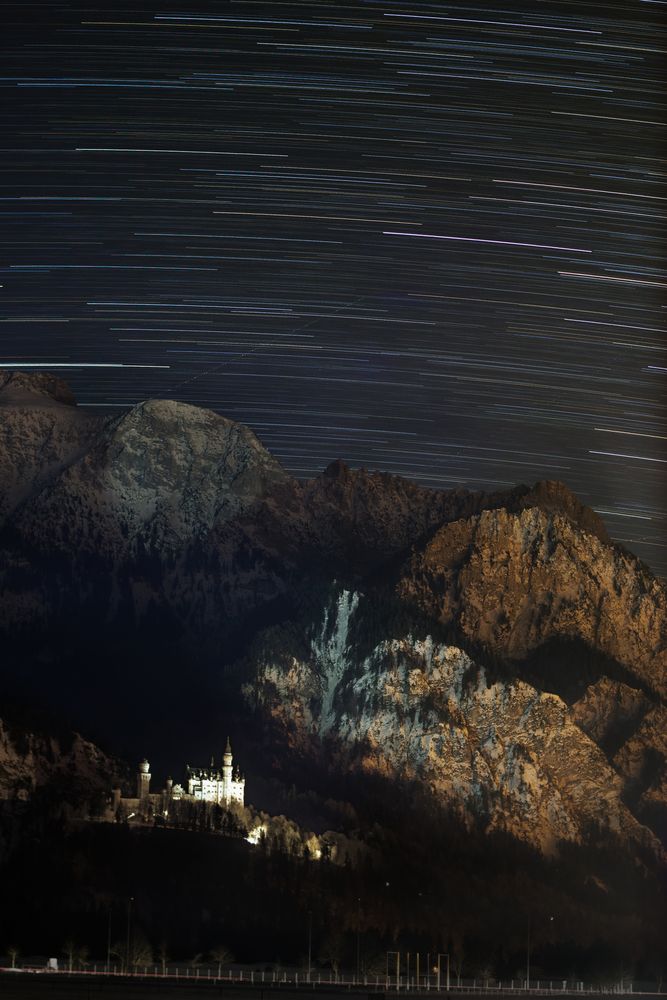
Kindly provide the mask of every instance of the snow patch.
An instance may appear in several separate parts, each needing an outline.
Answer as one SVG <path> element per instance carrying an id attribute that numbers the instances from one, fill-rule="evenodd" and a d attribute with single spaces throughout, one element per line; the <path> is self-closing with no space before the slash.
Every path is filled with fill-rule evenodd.
<path id="1" fill-rule="evenodd" d="M 329 612 L 327 608 L 320 634 L 311 641 L 311 648 L 322 676 L 323 686 L 319 731 L 323 734 L 332 729 L 336 722 L 336 716 L 334 705 L 340 684 L 349 665 L 348 655 L 348 640 L 350 619 L 358 606 L 360 594 L 343 589 L 336 602 L 333 625 L 330 631 Z"/>

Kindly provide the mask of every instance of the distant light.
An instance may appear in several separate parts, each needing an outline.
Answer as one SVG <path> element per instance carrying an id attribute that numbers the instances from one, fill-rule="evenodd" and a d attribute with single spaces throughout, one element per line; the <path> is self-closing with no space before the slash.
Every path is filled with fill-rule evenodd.
<path id="1" fill-rule="evenodd" d="M 262 836 L 266 834 L 266 827 L 263 825 L 259 825 L 250 832 L 245 839 L 249 843 L 253 845 L 258 845 Z"/>

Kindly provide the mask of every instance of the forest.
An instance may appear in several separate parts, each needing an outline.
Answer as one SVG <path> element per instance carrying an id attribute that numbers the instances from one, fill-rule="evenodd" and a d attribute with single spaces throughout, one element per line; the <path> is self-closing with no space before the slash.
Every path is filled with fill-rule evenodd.
<path id="1" fill-rule="evenodd" d="M 59 778 L 38 790 L 28 802 L 4 802 L 0 811 L 0 955 L 60 955 L 65 963 L 104 961 L 109 948 L 118 961 L 139 964 L 203 961 L 216 955 L 264 968 L 304 967 L 310 937 L 313 967 L 334 973 L 357 966 L 367 975 L 384 973 L 387 950 L 450 954 L 452 975 L 507 980 L 525 975 L 527 933 L 531 941 L 532 977 L 577 979 L 605 983 L 627 978 L 660 984 L 665 956 L 661 934 L 666 886 L 647 865 L 638 878 L 637 867 L 608 836 L 592 829 L 585 845 L 562 845 L 557 858 L 547 858 L 512 838 L 474 828 L 442 810 L 415 788 L 388 795 L 383 783 L 357 778 L 344 782 L 350 801 L 319 798 L 315 793 L 275 788 L 275 801 L 294 816 L 338 823 L 346 829 L 337 842 L 348 845 L 334 861 L 326 850 L 317 858 L 311 834 L 294 819 L 246 810 L 209 823 L 196 813 L 181 816 L 180 829 L 87 821 L 85 817 L 95 808 L 85 787 Z M 252 845 L 245 840 L 248 825 L 260 821 L 265 829 Z M 128 904 L 132 901 L 132 943 L 128 957 L 126 938 Z"/>

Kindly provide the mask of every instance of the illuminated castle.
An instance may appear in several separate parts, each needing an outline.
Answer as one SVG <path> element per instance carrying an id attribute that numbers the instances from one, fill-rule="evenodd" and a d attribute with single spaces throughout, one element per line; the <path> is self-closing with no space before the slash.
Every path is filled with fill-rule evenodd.
<path id="1" fill-rule="evenodd" d="M 245 779 L 240 776 L 238 769 L 234 770 L 231 746 L 228 738 L 220 767 L 216 768 L 213 758 L 209 768 L 196 768 L 188 765 L 186 769 L 187 779 L 187 794 L 197 800 L 212 802 L 226 806 L 233 802 L 244 804 Z"/>
<path id="2" fill-rule="evenodd" d="M 114 789 L 110 807 L 112 816 L 117 816 L 120 809 L 127 814 L 128 819 L 144 820 L 152 815 L 167 816 L 170 803 L 181 801 L 200 801 L 214 803 L 221 806 L 228 806 L 233 803 L 244 805 L 245 780 L 234 767 L 231 746 L 228 737 L 220 768 L 216 767 L 213 757 L 209 768 L 186 767 L 187 791 L 179 784 L 175 784 L 170 777 L 166 779 L 165 788 L 159 792 L 150 792 L 151 775 L 149 762 L 145 759 L 140 762 L 136 777 L 136 797 L 122 797 L 120 788 Z"/>

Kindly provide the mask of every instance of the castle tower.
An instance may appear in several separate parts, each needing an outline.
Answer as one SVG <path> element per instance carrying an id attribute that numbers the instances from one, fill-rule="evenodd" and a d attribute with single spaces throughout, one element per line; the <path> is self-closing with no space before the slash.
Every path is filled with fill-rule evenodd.
<path id="1" fill-rule="evenodd" d="M 233 760 L 231 746 L 229 737 L 227 737 L 226 745 L 223 757 L 222 774 L 223 778 L 222 789 L 222 799 L 226 804 L 230 801 L 231 795 L 231 786 L 233 778 Z"/>
<path id="2" fill-rule="evenodd" d="M 149 762 L 145 758 L 140 762 L 137 776 L 137 796 L 140 801 L 145 799 L 148 797 L 151 777 Z"/>

